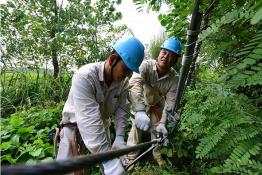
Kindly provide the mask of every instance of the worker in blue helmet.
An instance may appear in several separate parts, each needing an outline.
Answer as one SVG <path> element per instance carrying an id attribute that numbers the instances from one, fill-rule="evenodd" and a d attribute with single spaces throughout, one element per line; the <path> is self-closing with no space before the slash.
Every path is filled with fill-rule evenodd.
<path id="1" fill-rule="evenodd" d="M 135 118 L 133 121 L 132 128 L 128 136 L 127 145 L 130 146 L 138 144 L 141 140 L 141 130 L 147 131 L 151 126 L 151 130 L 155 130 L 165 136 L 168 134 L 166 127 L 167 117 L 167 113 L 172 115 L 171 113 L 173 110 L 175 99 L 175 95 L 178 82 L 178 73 L 171 67 L 176 64 L 178 60 L 181 55 L 181 44 L 178 38 L 168 38 L 162 45 L 158 57 L 155 59 L 144 60 L 139 69 L 140 73 L 134 73 L 129 82 L 129 93 L 130 99 L 133 109 L 135 113 Z M 162 166 L 164 163 L 159 150 L 153 150 L 153 155 L 159 166 Z M 139 152 L 134 152 L 128 155 L 129 159 L 135 159 Z M 151 132 L 151 139 L 155 139 L 155 135 Z"/>
<path id="2" fill-rule="evenodd" d="M 127 108 L 128 84 L 128 78 L 132 75 L 133 71 L 139 73 L 139 67 L 144 57 L 144 46 L 136 37 L 131 37 L 117 42 L 112 46 L 113 50 L 105 61 L 85 65 L 76 71 L 73 77 L 72 84 L 67 101 L 64 106 L 62 114 L 62 120 L 60 125 L 58 149 L 57 156 L 57 160 L 62 160 L 79 155 L 79 136 L 83 142 L 88 151 L 92 153 L 108 151 L 112 149 L 117 149 L 125 146 L 124 135 L 127 124 L 127 115 L 121 108 Z M 117 158 L 102 162 L 105 175 L 119 175 L 126 174 L 120 160 Z M 109 131 L 109 122 L 112 116 L 114 116 L 115 124 L 115 138 L 112 146 Z"/>

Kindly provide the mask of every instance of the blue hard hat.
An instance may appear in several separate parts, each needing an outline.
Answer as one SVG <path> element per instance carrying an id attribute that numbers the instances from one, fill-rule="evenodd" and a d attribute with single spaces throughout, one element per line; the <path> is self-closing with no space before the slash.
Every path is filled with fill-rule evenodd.
<path id="1" fill-rule="evenodd" d="M 179 55 L 180 57 L 181 53 L 181 47 L 182 49 L 181 43 L 178 38 L 171 38 L 167 40 L 162 44 L 161 48 L 164 49 L 166 49 L 171 51 Z"/>
<path id="2" fill-rule="evenodd" d="M 114 50 L 118 53 L 128 68 L 133 71 L 137 73 L 139 73 L 139 67 L 143 60 L 144 56 L 144 49 L 145 49 L 143 45 L 138 39 L 134 37 L 131 37 L 124 40 L 119 41 L 113 45 Z"/>

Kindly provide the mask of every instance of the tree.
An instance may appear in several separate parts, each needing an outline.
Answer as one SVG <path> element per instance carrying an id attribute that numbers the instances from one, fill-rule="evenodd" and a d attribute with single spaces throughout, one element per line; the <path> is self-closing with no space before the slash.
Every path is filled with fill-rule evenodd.
<path id="1" fill-rule="evenodd" d="M 112 38 L 121 36 L 126 30 L 126 26 L 114 27 L 113 22 L 121 18 L 121 13 L 115 11 L 114 5 L 122 1 L 97 1 L 93 4 L 91 0 L 79 1 L 67 1 L 67 4 L 59 4 L 54 0 L 50 4 L 48 0 L 30 1 L 18 0 L 20 1 L 9 1 L 5 4 L 1 4 L 1 33 L 2 39 L 1 46 L 4 52 L 2 58 L 2 62 L 7 63 L 11 66 L 25 66 L 28 61 L 32 61 L 38 67 L 44 67 L 52 60 L 54 71 L 54 77 L 57 78 L 59 71 L 59 66 L 63 69 L 76 65 L 79 66 L 83 64 L 104 59 L 100 56 L 104 56 L 107 49 Z"/>

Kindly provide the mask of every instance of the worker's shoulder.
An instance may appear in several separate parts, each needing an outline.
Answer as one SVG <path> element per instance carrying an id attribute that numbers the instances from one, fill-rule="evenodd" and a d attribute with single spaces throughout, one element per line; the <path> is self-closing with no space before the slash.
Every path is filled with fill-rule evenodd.
<path id="1" fill-rule="evenodd" d="M 143 61 L 142 64 L 150 66 L 153 66 L 155 64 L 156 60 L 152 59 L 147 59 Z"/>
<path id="2" fill-rule="evenodd" d="M 141 65 L 140 67 L 140 71 L 153 70 L 153 68 L 155 64 L 155 60 L 151 59 L 146 59 L 148 60 L 144 60 Z"/>
<path id="3" fill-rule="evenodd" d="M 102 64 L 104 63 L 100 62 L 95 62 L 97 63 L 90 63 L 83 66 L 78 69 L 75 73 L 76 74 L 81 75 L 85 77 L 87 77 L 91 76 L 91 77 L 95 76 L 99 76 L 99 72 L 103 70 L 99 70 L 102 69 L 103 65 Z"/>

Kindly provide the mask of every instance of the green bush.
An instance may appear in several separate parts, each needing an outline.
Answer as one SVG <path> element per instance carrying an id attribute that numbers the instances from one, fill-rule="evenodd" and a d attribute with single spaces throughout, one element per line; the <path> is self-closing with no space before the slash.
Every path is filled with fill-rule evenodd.
<path id="1" fill-rule="evenodd" d="M 35 107 L 25 111 L 18 112 L 13 114 L 7 119 L 1 118 L 1 127 L 3 128 L 0 133 L 1 133 L 1 164 L 31 163 L 33 163 L 39 160 L 48 160 L 53 159 L 53 149 L 51 135 L 51 130 L 55 128 L 57 123 L 61 120 L 61 114 L 63 103 L 55 105 L 57 107 L 44 109 Z"/>
<path id="2" fill-rule="evenodd" d="M 245 96 L 231 93 L 230 91 L 226 90 L 219 86 L 212 85 L 212 86 L 201 87 L 197 90 L 188 92 L 186 96 L 187 103 L 184 107 L 183 118 L 179 129 L 189 131 L 188 137 L 193 141 L 195 140 L 198 142 L 195 146 L 195 150 L 196 158 L 203 160 L 205 162 L 209 162 L 210 172 L 215 173 L 254 174 L 261 172 L 262 168 L 261 150 L 262 146 L 261 112 L 259 109 L 252 105 L 251 101 Z"/>

